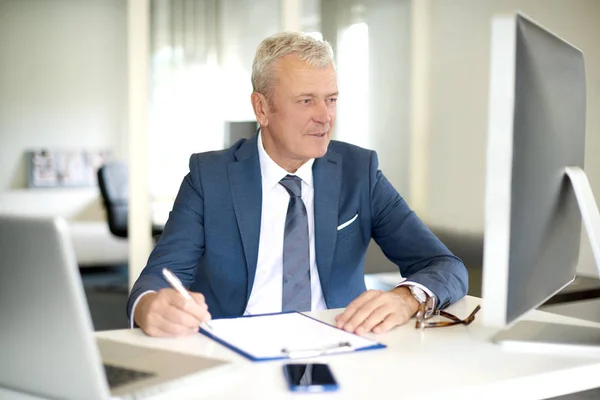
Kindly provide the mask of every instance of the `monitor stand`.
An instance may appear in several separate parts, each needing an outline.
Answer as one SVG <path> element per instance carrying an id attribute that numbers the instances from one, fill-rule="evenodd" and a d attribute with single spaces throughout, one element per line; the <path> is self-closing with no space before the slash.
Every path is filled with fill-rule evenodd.
<path id="1" fill-rule="evenodd" d="M 533 353 L 545 353 L 562 354 L 570 356 L 600 357 L 600 328 L 536 321 L 519 321 L 515 325 L 493 337 L 493 342 L 510 351 Z"/>
<path id="2" fill-rule="evenodd" d="M 572 356 L 575 355 L 600 357 L 600 328 L 571 325 L 534 321 L 519 321 L 513 326 L 495 336 L 492 341 L 510 349 L 531 352 L 565 352 Z M 579 207 L 597 268 L 600 274 L 600 214 L 590 185 L 586 175 L 581 167 L 567 167 L 565 171 L 571 182 Z"/>

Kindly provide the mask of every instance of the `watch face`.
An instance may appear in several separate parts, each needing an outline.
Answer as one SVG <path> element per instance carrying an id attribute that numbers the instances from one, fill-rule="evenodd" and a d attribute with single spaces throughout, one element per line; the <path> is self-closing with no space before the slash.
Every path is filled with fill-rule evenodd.
<path id="1" fill-rule="evenodd" d="M 415 298 L 419 303 L 425 303 L 427 299 L 426 293 L 421 289 L 415 286 L 411 286 L 410 288 L 411 292 Z"/>

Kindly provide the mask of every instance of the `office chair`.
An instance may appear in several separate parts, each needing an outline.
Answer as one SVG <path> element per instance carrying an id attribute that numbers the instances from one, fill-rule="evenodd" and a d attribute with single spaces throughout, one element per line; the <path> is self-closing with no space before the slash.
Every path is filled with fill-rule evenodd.
<path id="1" fill-rule="evenodd" d="M 105 209 L 106 207 L 109 229 L 112 234 L 118 237 L 128 238 L 128 227 L 129 179 L 128 165 L 122 162 L 110 162 L 105 164 L 98 169 L 98 182 Z M 152 235 L 155 239 L 162 234 L 163 227 L 152 225 Z"/>

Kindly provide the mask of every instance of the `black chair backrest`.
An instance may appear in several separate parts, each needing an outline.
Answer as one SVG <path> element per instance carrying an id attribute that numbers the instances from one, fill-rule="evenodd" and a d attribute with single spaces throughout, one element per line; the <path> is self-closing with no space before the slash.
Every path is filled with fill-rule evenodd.
<path id="1" fill-rule="evenodd" d="M 109 162 L 98 169 L 98 182 L 101 194 L 107 213 L 108 223 L 110 231 L 116 236 L 125 238 L 128 237 L 128 210 L 129 194 L 128 167 L 125 163 L 119 162 Z"/>

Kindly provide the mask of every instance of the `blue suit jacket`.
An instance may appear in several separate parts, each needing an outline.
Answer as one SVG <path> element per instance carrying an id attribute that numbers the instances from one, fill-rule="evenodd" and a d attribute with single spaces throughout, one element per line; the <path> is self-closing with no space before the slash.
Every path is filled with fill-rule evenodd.
<path id="1" fill-rule="evenodd" d="M 447 249 L 410 209 L 378 168 L 378 160 L 375 152 L 332 140 L 327 153 L 313 164 L 314 190 L 314 217 L 316 262 L 324 298 L 328 308 L 344 307 L 366 290 L 364 279 L 364 260 L 367 247 L 372 237 L 388 258 L 398 266 L 402 275 L 425 286 L 434 292 L 443 308 L 462 297 L 467 293 L 467 272 L 462 262 Z M 146 290 L 157 290 L 169 286 L 162 276 L 161 269 L 167 266 L 178 276 L 186 287 L 204 294 L 212 317 L 240 316 L 244 313 L 253 285 L 257 264 L 260 231 L 262 196 L 261 175 L 256 136 L 248 140 L 241 140 L 227 150 L 191 155 L 190 171 L 184 179 L 163 233 L 143 271 L 131 291 L 127 309 L 129 316 L 134 300 Z M 338 232 L 337 227 L 357 215 L 358 219 Z"/>

